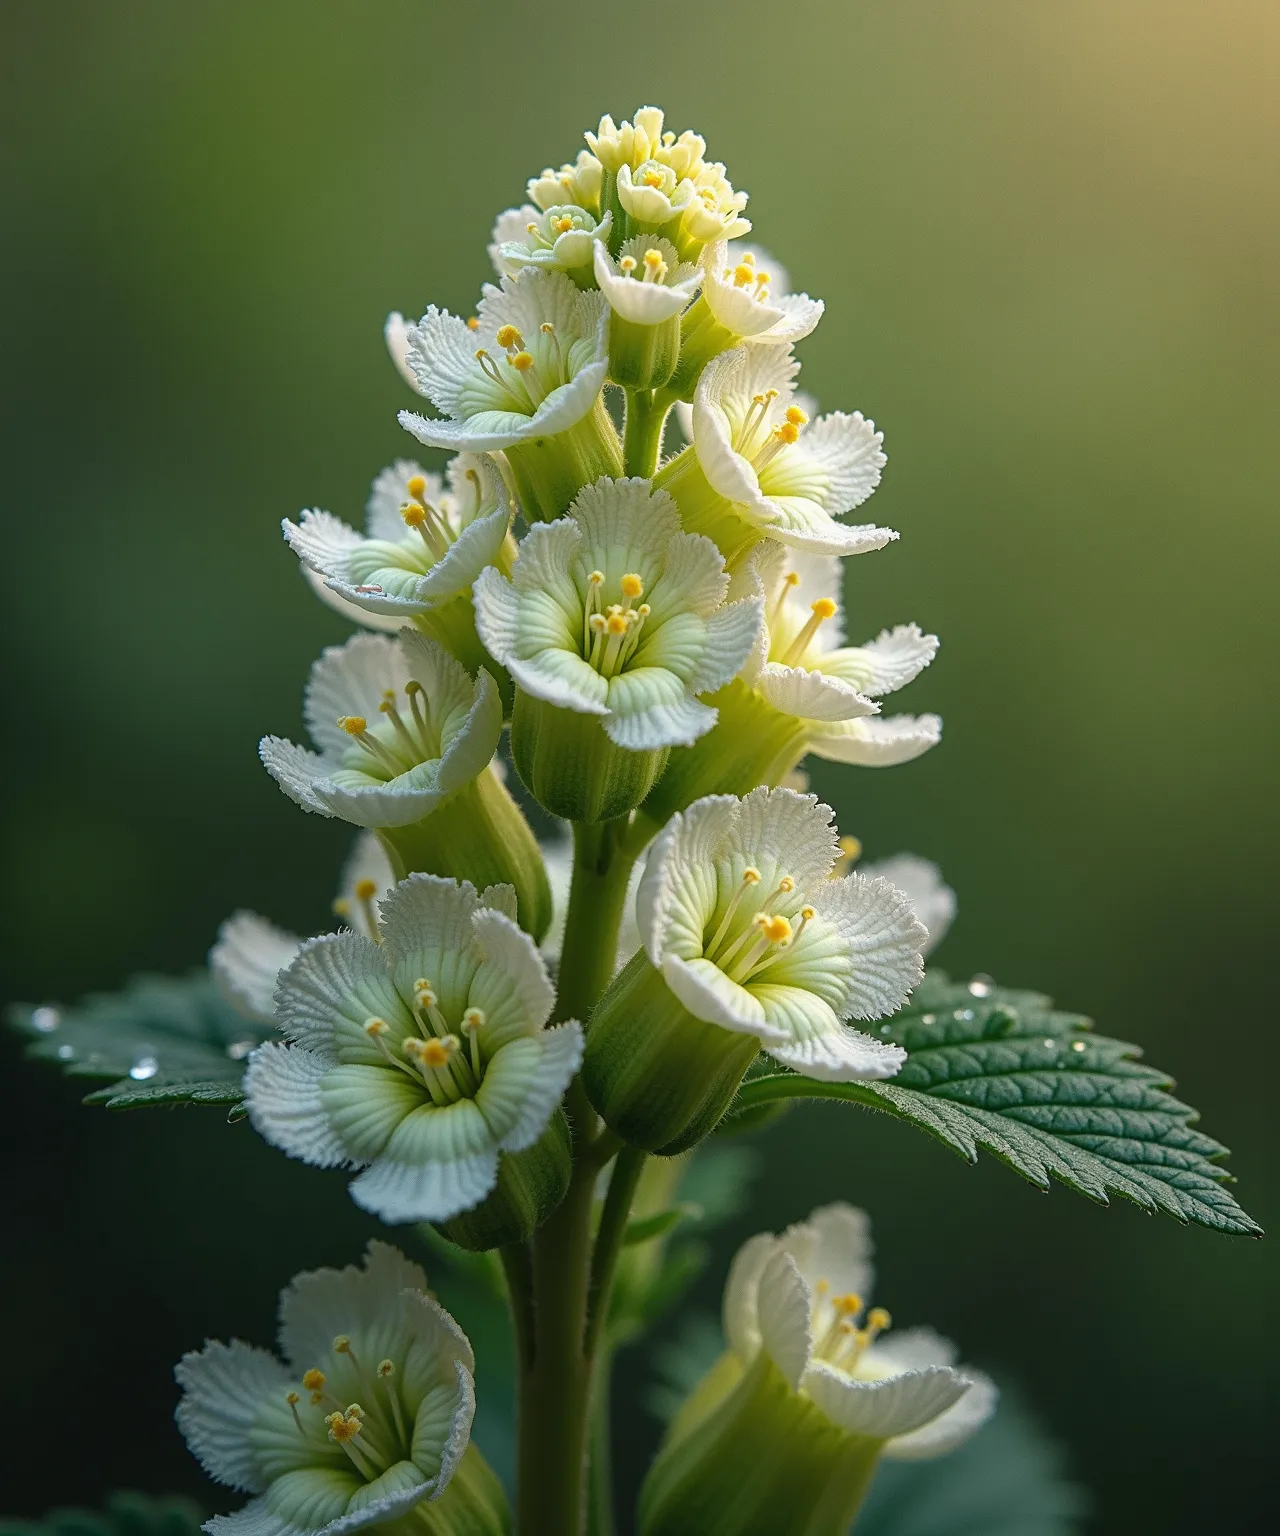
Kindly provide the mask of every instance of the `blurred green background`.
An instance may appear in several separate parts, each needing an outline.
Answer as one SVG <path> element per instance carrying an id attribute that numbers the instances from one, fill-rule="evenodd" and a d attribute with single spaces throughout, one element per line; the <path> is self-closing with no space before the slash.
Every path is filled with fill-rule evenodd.
<path id="1" fill-rule="evenodd" d="M 1277 1225 L 1274 1004 L 1264 958 L 1276 910 L 1275 582 L 1280 11 L 1270 0 L 758 4 L 646 8 L 280 0 L 175 6 L 167 0 L 7 0 L 0 12 L 4 447 L 10 736 L 2 810 L 6 996 L 59 999 L 199 962 L 225 913 L 247 903 L 304 932 L 322 924 L 348 832 L 296 811 L 256 764 L 259 734 L 296 731 L 306 665 L 346 628 L 306 595 L 276 523 L 315 503 L 355 519 L 373 472 L 407 446 L 394 412 L 408 401 L 380 346 L 385 311 L 474 303 L 491 219 L 541 166 L 573 156 L 584 128 L 653 100 L 703 134 L 751 199 L 757 236 L 828 309 L 803 351 L 805 384 L 827 407 L 862 408 L 886 429 L 890 466 L 872 509 L 902 543 L 849 564 L 853 630 L 914 618 L 944 636 L 940 659 L 902 704 L 945 714 L 946 741 L 921 763 L 881 773 L 817 767 L 813 781 L 875 858 L 906 848 L 937 858 L 960 894 L 960 918 L 938 961 L 1044 989 L 1165 1065 L 1233 1152 L 1242 1203 L 1269 1228 Z M 910 1129 L 824 1106 L 770 1131 L 755 1209 L 723 1238 L 701 1295 L 712 1303 L 733 1242 L 839 1195 L 867 1205 L 878 1227 L 884 1299 L 903 1322 L 930 1320 L 1021 1387 L 1097 1495 L 1097 1532 L 1252 1531 L 1274 1503 L 1275 1249 L 1032 1189 L 992 1162 L 971 1171 Z M 372 1226 L 346 1199 L 341 1179 L 291 1165 L 214 1111 L 109 1117 L 4 1041 L 5 1504 L 20 1514 L 124 1484 L 215 1499 L 171 1427 L 171 1362 L 208 1334 L 268 1339 L 277 1286 L 301 1266 L 352 1259 Z M 655 1430 L 634 1411 L 623 1424 L 631 1478 Z"/>

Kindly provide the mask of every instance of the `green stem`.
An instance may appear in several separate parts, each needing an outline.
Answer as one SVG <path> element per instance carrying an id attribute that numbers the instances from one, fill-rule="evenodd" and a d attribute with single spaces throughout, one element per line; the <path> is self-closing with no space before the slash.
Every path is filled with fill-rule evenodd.
<path id="1" fill-rule="evenodd" d="M 624 1146 L 617 1156 L 599 1224 L 592 1261 L 589 1287 L 586 1350 L 588 1357 L 594 1357 L 607 1324 L 608 1304 L 618 1260 L 631 1211 L 635 1190 L 646 1160 L 646 1153 L 634 1147 Z"/>
<path id="2" fill-rule="evenodd" d="M 508 1298 L 512 1317 L 518 1366 L 522 1370 L 532 1363 L 534 1342 L 533 1278 L 531 1254 L 529 1244 L 523 1242 L 506 1245 L 498 1251 L 507 1283 Z"/>
<path id="3" fill-rule="evenodd" d="M 579 1079 L 574 1079 L 564 1103 L 573 1125 L 575 1166 L 566 1198 L 532 1240 L 533 1349 L 521 1372 L 518 1465 L 518 1528 L 522 1536 L 580 1536 L 585 1518 L 588 1428 L 593 1369 L 586 1342 L 592 1264 L 592 1221 L 597 1174 L 620 1145 L 613 1133 L 599 1128 Z M 626 823 L 574 824 L 574 873 L 561 962 L 556 1017 L 586 1019 L 612 976 L 616 957 L 617 934 L 632 862 L 621 847 Z"/>
<path id="4" fill-rule="evenodd" d="M 607 1343 L 597 1354 L 594 1363 L 590 1413 L 590 1445 L 587 1526 L 588 1536 L 614 1536 L 614 1497 L 611 1454 L 611 1386 L 612 1352 Z"/>
<path id="5" fill-rule="evenodd" d="M 656 473 L 661 447 L 663 430 L 672 399 L 664 390 L 628 390 L 624 439 L 624 471 L 626 475 L 650 478 Z"/>

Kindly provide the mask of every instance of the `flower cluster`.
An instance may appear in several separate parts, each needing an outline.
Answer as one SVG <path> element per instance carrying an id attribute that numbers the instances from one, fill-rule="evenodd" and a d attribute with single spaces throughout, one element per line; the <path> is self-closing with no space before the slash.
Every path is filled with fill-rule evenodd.
<path id="1" fill-rule="evenodd" d="M 224 923 L 209 966 L 229 1002 L 280 1033 L 249 1055 L 243 1089 L 249 1122 L 273 1146 L 314 1167 L 349 1170 L 351 1198 L 386 1223 L 429 1223 L 460 1248 L 501 1253 L 526 1377 L 545 1394 L 522 1428 L 523 1530 L 577 1533 L 593 1358 L 621 1245 L 644 1158 L 687 1152 L 717 1128 L 764 1052 L 777 1072 L 837 1083 L 893 1077 L 904 1048 L 858 1026 L 900 1008 L 950 917 L 949 891 L 919 861 L 849 872 L 857 850 L 819 798 L 795 786 L 806 755 L 870 767 L 906 763 L 940 739 L 936 716 L 881 715 L 881 702 L 932 663 L 939 641 L 910 622 L 847 645 L 840 613 L 844 560 L 884 549 L 898 533 L 854 516 L 877 489 L 885 464 L 882 434 L 862 412 L 822 412 L 797 388 L 799 345 L 825 312 L 748 234 L 747 200 L 701 138 L 647 106 L 620 124 L 605 115 L 574 160 L 530 177 L 524 202 L 497 215 L 488 247 L 493 273 L 469 313 L 391 314 L 384 333 L 395 366 L 421 403 L 398 417 L 409 437 L 447 460 L 398 459 L 374 478 L 362 530 L 316 507 L 282 523 L 308 584 L 358 630 L 315 661 L 304 697 L 309 746 L 269 734 L 259 756 L 281 791 L 304 810 L 361 828 L 330 932 L 305 940 L 245 911 Z M 250 1536 L 329 1536 L 413 1516 L 432 1533 L 509 1530 L 500 1490 L 467 1436 L 474 1402 L 472 1350 L 409 1261 L 375 1243 L 363 1269 L 298 1276 L 282 1300 L 282 1360 L 240 1344 L 212 1344 L 180 1365 L 182 1429 L 209 1472 L 256 1498 L 222 1525 Z M 740 1252 L 726 1292 L 727 1354 L 685 1407 L 645 1489 L 645 1532 L 846 1530 L 878 1457 L 933 1454 L 960 1440 L 989 1411 L 990 1388 L 926 1334 L 885 1342 L 887 1315 L 867 1307 L 866 1219 L 842 1205 Z M 529 802 L 572 829 L 542 849 L 524 813 Z M 616 1157 L 601 1213 L 601 1174 Z M 804 1524 L 817 1500 L 831 1518 Z"/>

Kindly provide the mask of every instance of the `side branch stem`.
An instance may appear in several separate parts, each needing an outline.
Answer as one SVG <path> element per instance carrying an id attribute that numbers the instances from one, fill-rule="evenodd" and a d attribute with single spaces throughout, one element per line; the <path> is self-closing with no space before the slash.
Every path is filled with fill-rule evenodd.
<path id="1" fill-rule="evenodd" d="M 657 470 L 665 422 L 672 398 L 660 390 L 628 390 L 624 436 L 624 472 L 630 476 L 651 478 Z"/>

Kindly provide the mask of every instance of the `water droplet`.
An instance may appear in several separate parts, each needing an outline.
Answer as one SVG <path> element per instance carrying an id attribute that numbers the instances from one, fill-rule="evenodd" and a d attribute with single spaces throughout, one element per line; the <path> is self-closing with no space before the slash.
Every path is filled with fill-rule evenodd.
<path id="1" fill-rule="evenodd" d="M 1045 1049 L 1053 1051 L 1057 1049 L 1057 1040 L 1047 1037 L 1042 1042 Z"/>
<path id="2" fill-rule="evenodd" d="M 892 1030 L 890 1025 L 886 1024 L 881 1026 L 879 1031 L 882 1036 L 887 1036 L 891 1034 Z"/>
<path id="3" fill-rule="evenodd" d="M 926 1025 L 931 1025 L 936 1023 L 937 1016 L 933 1013 L 926 1013 L 922 1015 L 922 1023 Z"/>
<path id="4" fill-rule="evenodd" d="M 57 1029 L 61 1022 L 61 1015 L 58 1009 L 47 1005 L 35 1008 L 30 1017 L 30 1023 L 35 1030 L 43 1034 L 51 1033 Z"/>
<path id="5" fill-rule="evenodd" d="M 66 1061 L 71 1060 L 74 1056 L 74 1048 L 68 1044 L 64 1044 L 59 1047 L 57 1053 L 58 1059 Z"/>
<path id="6" fill-rule="evenodd" d="M 955 1011 L 954 1017 L 959 1021 L 970 1022 L 976 1017 L 973 1009 L 959 1009 Z"/>
<path id="7" fill-rule="evenodd" d="M 243 1060 L 254 1048 L 257 1042 L 251 1039 L 245 1039 L 232 1042 L 226 1046 L 226 1056 L 233 1061 Z"/>
<path id="8" fill-rule="evenodd" d="M 229 1110 L 226 1118 L 228 1124 L 234 1124 L 246 1119 L 248 1112 L 247 1107 L 243 1102 L 234 1106 Z"/>
<path id="9" fill-rule="evenodd" d="M 1083 1053 L 1087 1048 L 1086 1042 L 1081 1040 L 1072 1041 L 1072 1050 L 1079 1053 Z"/>
<path id="10" fill-rule="evenodd" d="M 159 1069 L 159 1064 L 155 1057 L 147 1055 L 139 1058 L 130 1069 L 129 1078 L 140 1081 L 146 1080 L 156 1075 Z"/>
<path id="11" fill-rule="evenodd" d="M 995 979 L 986 973 L 976 973 L 968 984 L 968 990 L 973 996 L 981 998 L 987 997 L 996 989 Z"/>

